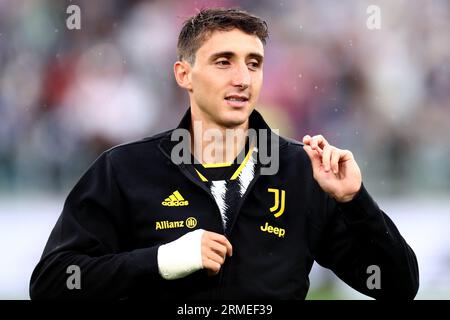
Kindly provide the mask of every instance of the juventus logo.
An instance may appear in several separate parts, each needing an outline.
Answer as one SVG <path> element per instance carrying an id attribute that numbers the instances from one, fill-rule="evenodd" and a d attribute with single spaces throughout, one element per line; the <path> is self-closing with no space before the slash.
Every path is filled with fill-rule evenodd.
<path id="1" fill-rule="evenodd" d="M 275 212 L 274 215 L 276 218 L 280 217 L 283 213 L 285 209 L 285 190 L 282 190 L 274 188 L 268 188 L 268 192 L 274 193 L 274 197 L 275 199 L 274 204 L 275 205 L 270 208 L 270 212 Z M 281 194 L 280 196 L 280 192 L 281 190 Z"/>

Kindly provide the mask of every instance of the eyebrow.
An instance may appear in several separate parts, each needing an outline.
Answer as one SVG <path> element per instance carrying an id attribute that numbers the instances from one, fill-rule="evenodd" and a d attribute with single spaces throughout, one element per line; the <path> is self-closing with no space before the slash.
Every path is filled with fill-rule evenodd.
<path id="1" fill-rule="evenodd" d="M 223 57 L 230 58 L 236 55 L 235 54 L 235 53 L 231 51 L 220 51 L 222 52 L 218 52 L 211 55 L 209 59 L 211 61 L 213 61 L 220 57 Z M 262 62 L 264 58 L 265 57 L 260 54 L 255 52 L 251 52 L 246 56 L 250 58 L 254 58 L 259 61 L 257 62 Z"/>

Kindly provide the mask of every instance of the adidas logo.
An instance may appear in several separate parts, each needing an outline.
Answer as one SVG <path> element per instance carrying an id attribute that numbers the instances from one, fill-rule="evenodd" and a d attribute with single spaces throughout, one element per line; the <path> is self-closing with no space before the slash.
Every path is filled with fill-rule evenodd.
<path id="1" fill-rule="evenodd" d="M 169 197 L 165 199 L 162 203 L 163 206 L 186 206 L 190 203 L 186 200 L 185 200 L 179 192 L 177 189 L 176 191 L 172 193 Z"/>

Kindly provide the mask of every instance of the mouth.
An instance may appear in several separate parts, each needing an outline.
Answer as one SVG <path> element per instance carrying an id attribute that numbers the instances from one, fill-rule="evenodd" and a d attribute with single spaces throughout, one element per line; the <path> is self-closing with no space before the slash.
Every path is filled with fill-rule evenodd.
<path id="1" fill-rule="evenodd" d="M 230 95 L 224 98 L 226 100 L 228 105 L 234 107 L 238 107 L 238 108 L 246 106 L 249 100 L 250 99 L 246 96 L 242 95 Z"/>

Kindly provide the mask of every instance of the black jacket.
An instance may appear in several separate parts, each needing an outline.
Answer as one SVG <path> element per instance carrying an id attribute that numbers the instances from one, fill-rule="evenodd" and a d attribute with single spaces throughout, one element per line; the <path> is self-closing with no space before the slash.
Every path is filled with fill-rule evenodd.
<path id="1" fill-rule="evenodd" d="M 31 299 L 52 298 L 91 298 L 114 299 L 130 298 L 171 299 L 175 298 L 190 299 L 305 299 L 309 286 L 308 276 L 314 261 L 334 271 L 338 277 L 355 289 L 374 298 L 414 298 L 418 290 L 419 280 L 416 257 L 389 217 L 381 211 L 363 186 L 354 199 L 346 204 L 337 203 L 322 190 L 313 178 L 311 164 L 300 143 L 279 137 L 280 166 L 277 175 L 260 175 L 262 164 L 257 165 L 255 177 L 241 200 L 238 213 L 227 236 L 233 247 L 233 257 L 227 258 L 218 276 L 208 276 L 204 269 L 178 280 L 165 280 L 158 274 L 157 253 L 159 245 L 175 240 L 187 232 L 199 228 L 224 234 L 219 210 L 208 188 L 188 170 L 186 164 L 175 165 L 169 156 L 176 142 L 171 141 L 171 130 L 150 138 L 113 148 L 103 153 L 80 179 L 68 196 L 61 214 L 51 234 L 41 259 L 31 276 L 30 293 Z M 67 268 L 76 264 L 81 270 L 81 289 L 68 289 L 66 282 L 70 275 Z M 369 289 L 366 282 L 371 275 L 367 268 L 372 265 L 379 266 L 381 289 Z M 256 129 L 270 129 L 255 110 L 250 117 L 250 125 Z M 189 128 L 190 109 L 178 127 Z M 182 201 L 167 199 L 176 191 L 183 197 Z M 272 132 L 267 143 L 274 142 Z"/>

